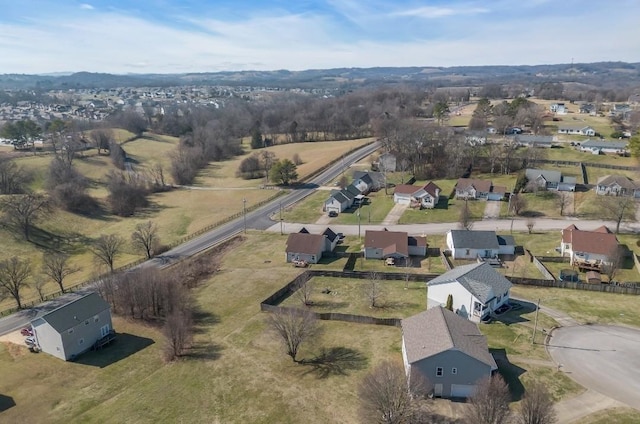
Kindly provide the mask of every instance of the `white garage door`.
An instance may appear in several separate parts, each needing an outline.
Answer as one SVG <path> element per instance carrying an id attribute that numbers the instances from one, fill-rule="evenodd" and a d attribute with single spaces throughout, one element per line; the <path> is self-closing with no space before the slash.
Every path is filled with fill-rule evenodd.
<path id="1" fill-rule="evenodd" d="M 455 397 L 466 398 L 470 397 L 472 395 L 475 388 L 475 385 L 466 385 L 452 384 L 451 389 L 451 397 Z"/>

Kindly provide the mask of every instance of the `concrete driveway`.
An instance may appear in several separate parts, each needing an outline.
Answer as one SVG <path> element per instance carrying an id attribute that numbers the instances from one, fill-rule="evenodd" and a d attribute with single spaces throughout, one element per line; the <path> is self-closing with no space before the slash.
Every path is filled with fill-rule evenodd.
<path id="1" fill-rule="evenodd" d="M 394 225 L 398 222 L 402 215 L 409 207 L 409 205 L 403 204 L 395 204 L 393 208 L 390 211 L 385 218 L 382 223 L 383 226 Z"/>
<path id="2" fill-rule="evenodd" d="M 495 219 L 500 217 L 501 206 L 502 202 L 496 201 L 486 201 L 486 204 L 483 216 L 483 219 Z"/>
<path id="3" fill-rule="evenodd" d="M 561 370 L 581 385 L 624 403 L 633 408 L 640 410 L 640 346 L 640 330 L 624 327 L 601 325 L 585 325 L 579 326 L 563 327 L 555 330 L 549 343 L 548 350 L 555 362 L 561 364 Z"/>

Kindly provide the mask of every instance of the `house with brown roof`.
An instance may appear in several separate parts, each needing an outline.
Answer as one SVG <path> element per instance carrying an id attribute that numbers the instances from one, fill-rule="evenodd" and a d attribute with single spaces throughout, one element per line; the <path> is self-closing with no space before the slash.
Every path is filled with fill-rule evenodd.
<path id="1" fill-rule="evenodd" d="M 618 253 L 619 245 L 617 238 L 606 226 L 602 226 L 593 231 L 584 231 L 572 224 L 568 227 L 562 230 L 561 252 L 562 256 L 569 256 L 571 265 L 577 265 L 580 269 L 591 270 L 600 270 L 603 264 L 610 263 L 610 257 Z"/>
<path id="2" fill-rule="evenodd" d="M 607 175 L 598 179 L 595 189 L 597 195 L 623 196 L 628 197 L 640 198 L 640 185 L 627 177 L 622 175 Z"/>
<path id="3" fill-rule="evenodd" d="M 409 379 L 423 377 L 432 384 L 434 396 L 449 398 L 465 398 L 472 395 L 479 380 L 491 376 L 497 369 L 496 363 L 488 348 L 486 339 L 479 330 L 477 325 L 442 307 L 436 307 L 402 320 L 402 351 L 405 368 Z"/>
<path id="4" fill-rule="evenodd" d="M 433 182 L 430 182 L 424 186 L 404 185 L 396 185 L 394 192 L 394 203 L 399 204 L 403 204 L 418 208 L 424 208 L 431 209 L 435 207 L 439 200 L 440 193 L 441 189 Z"/>
<path id="5" fill-rule="evenodd" d="M 288 236 L 286 247 L 286 262 L 290 263 L 294 261 L 302 261 L 313 264 L 318 263 L 324 253 L 333 251 L 337 243 L 338 239 L 337 235 L 329 227 L 321 234 L 310 234 L 306 228 L 302 228 L 299 233 L 293 233 Z"/>
<path id="6" fill-rule="evenodd" d="M 366 259 L 380 259 L 395 258 L 393 259 L 407 258 L 410 256 L 426 256 L 427 243 L 426 237 L 418 236 L 410 236 L 405 232 L 367 230 L 365 233 L 365 238 L 364 255 Z"/>
<path id="7" fill-rule="evenodd" d="M 494 186 L 491 181 L 477 179 L 461 178 L 457 182 L 455 188 L 455 196 L 457 199 L 492 200 L 503 200 L 506 192 L 506 187 Z"/>

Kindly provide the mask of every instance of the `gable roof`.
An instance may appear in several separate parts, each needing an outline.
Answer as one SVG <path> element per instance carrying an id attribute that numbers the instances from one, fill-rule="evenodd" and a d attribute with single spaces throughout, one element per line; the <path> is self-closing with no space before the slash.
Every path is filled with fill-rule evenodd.
<path id="1" fill-rule="evenodd" d="M 610 232 L 606 226 L 602 226 L 593 231 L 583 231 L 578 229 L 574 224 L 562 230 L 562 242 L 571 244 L 571 250 L 574 252 L 581 252 L 604 255 L 610 255 L 618 246 L 618 241 L 616 235 Z"/>
<path id="2" fill-rule="evenodd" d="M 334 232 L 333 232 L 328 226 L 322 234 L 324 236 L 331 242 L 332 242 L 337 238 L 337 234 Z"/>
<path id="3" fill-rule="evenodd" d="M 582 131 L 590 129 L 593 130 L 593 127 L 581 124 L 562 124 L 558 126 L 558 130 L 565 130 Z"/>
<path id="4" fill-rule="evenodd" d="M 429 286 L 457 282 L 481 302 L 485 304 L 489 302 L 496 295 L 500 295 L 506 292 L 512 287 L 512 283 L 499 273 L 488 263 L 484 262 L 459 266 L 431 280 L 426 284 Z"/>
<path id="5" fill-rule="evenodd" d="M 338 202 L 341 203 L 348 202 L 350 199 L 341 191 L 336 191 L 331 193 L 331 194 L 325 203 L 330 202 L 334 199 Z"/>
<path id="6" fill-rule="evenodd" d="M 404 232 L 368 230 L 365 233 L 365 248 L 376 248 L 383 249 L 383 254 L 399 253 L 405 256 L 409 257 L 408 246 L 408 234 Z"/>
<path id="7" fill-rule="evenodd" d="M 466 249 L 499 249 L 499 243 L 495 231 L 456 230 L 450 230 L 453 247 L 457 249 L 459 248 Z"/>
<path id="8" fill-rule="evenodd" d="M 601 149 L 616 149 L 623 150 L 628 148 L 628 141 L 609 141 L 593 140 L 589 139 L 581 143 L 581 148 L 587 148 L 594 149 L 598 148 Z"/>
<path id="9" fill-rule="evenodd" d="M 420 190 L 420 187 L 412 185 L 402 184 L 396 186 L 394 190 L 394 194 L 406 194 L 410 195 L 413 194 L 419 190 Z"/>
<path id="10" fill-rule="evenodd" d="M 622 175 L 607 175 L 598 179 L 597 184 L 599 186 L 608 186 L 616 184 L 623 188 L 630 190 L 635 190 L 640 188 L 639 184 L 631 180 L 627 177 Z"/>
<path id="11" fill-rule="evenodd" d="M 562 175 L 560 171 L 539 169 L 535 169 L 529 168 L 531 169 L 526 169 L 525 174 L 526 178 L 530 181 L 534 180 L 541 177 L 547 182 L 554 182 L 559 183 L 562 179 Z"/>
<path id="12" fill-rule="evenodd" d="M 59 334 L 98 314 L 110 308 L 109 304 L 100 297 L 97 292 L 92 292 L 57 308 L 37 318 L 48 322 Z"/>
<path id="13" fill-rule="evenodd" d="M 438 305 L 425 311 L 401 321 L 403 336 L 408 362 L 411 364 L 449 350 L 457 350 L 489 366 L 493 369 L 497 368 L 494 358 L 489 352 L 486 339 L 479 330 L 476 324 Z"/>
<path id="14" fill-rule="evenodd" d="M 476 191 L 489 193 L 493 182 L 489 181 L 476 179 L 463 178 L 459 178 L 455 186 L 456 190 L 464 190 L 470 187 L 474 187 Z"/>
<path id="15" fill-rule="evenodd" d="M 325 237 L 322 235 L 303 233 L 293 233 L 288 236 L 286 247 L 286 252 L 295 253 L 312 254 L 316 254 L 324 249 L 324 241 Z"/>
<path id="16" fill-rule="evenodd" d="M 497 235 L 498 244 L 501 246 L 515 246 L 515 240 L 513 236 L 509 235 Z"/>
<path id="17" fill-rule="evenodd" d="M 385 183 L 385 178 L 383 173 L 375 171 L 353 171 L 353 177 L 355 180 L 359 179 L 363 179 L 363 177 L 368 176 L 371 180 L 374 185 L 379 187 L 383 187 Z"/>
<path id="18" fill-rule="evenodd" d="M 431 181 L 423 187 L 423 191 L 424 190 L 430 195 L 435 198 L 441 190 L 440 187 Z"/>
<path id="19" fill-rule="evenodd" d="M 518 143 L 529 144 L 553 144 L 554 140 L 553 136 L 534 135 L 528 134 L 519 134 L 514 136 L 514 140 Z"/>

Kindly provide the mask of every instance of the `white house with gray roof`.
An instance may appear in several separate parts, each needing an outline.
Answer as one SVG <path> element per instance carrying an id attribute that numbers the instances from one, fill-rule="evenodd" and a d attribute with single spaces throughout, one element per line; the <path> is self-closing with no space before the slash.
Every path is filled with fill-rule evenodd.
<path id="1" fill-rule="evenodd" d="M 447 247 L 451 252 L 452 259 L 464 259 L 493 258 L 499 255 L 513 255 L 515 252 L 515 239 L 511 236 L 505 236 L 497 235 L 495 231 L 455 230 L 450 230 L 446 235 L 446 241 Z"/>
<path id="2" fill-rule="evenodd" d="M 92 348 L 95 342 L 109 335 L 113 328 L 109 304 L 96 293 L 92 292 L 45 314 L 31 322 L 37 345 L 42 351 L 64 360 L 72 360 L 82 353 Z"/>
<path id="3" fill-rule="evenodd" d="M 405 369 L 410 379 L 424 377 L 433 385 L 433 395 L 447 398 L 451 397 L 464 398 L 472 395 L 479 380 L 491 376 L 497 369 L 496 363 L 489 351 L 486 339 L 479 330 L 477 325 L 442 307 L 434 307 L 411 317 L 402 320 L 402 352 Z"/>
<path id="4" fill-rule="evenodd" d="M 485 262 L 459 266 L 427 282 L 427 308 L 442 306 L 446 304 L 449 294 L 453 299 L 453 310 L 459 315 L 472 321 L 477 322 L 491 314 L 499 307 L 508 302 L 512 283 Z"/>
<path id="5" fill-rule="evenodd" d="M 576 177 L 563 176 L 561 172 L 553 170 L 537 169 L 530 169 L 525 170 L 525 175 L 528 181 L 527 185 L 534 185 L 544 190 L 565 191 L 575 191 L 576 184 L 577 180 Z"/>
<path id="6" fill-rule="evenodd" d="M 590 140 L 585 141 L 581 143 L 580 148 L 581 151 L 591 153 L 596 155 L 603 154 L 614 154 L 625 155 L 629 152 L 628 147 L 628 141 L 618 140 L 611 141 L 603 140 Z"/>

